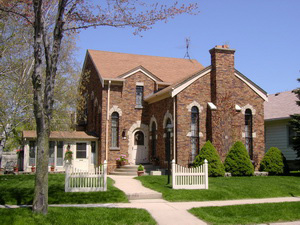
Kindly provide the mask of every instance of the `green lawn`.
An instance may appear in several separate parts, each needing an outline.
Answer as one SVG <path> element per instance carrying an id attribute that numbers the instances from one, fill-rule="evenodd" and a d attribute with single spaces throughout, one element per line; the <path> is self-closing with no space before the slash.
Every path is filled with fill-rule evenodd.
<path id="1" fill-rule="evenodd" d="M 42 215 L 33 214 L 31 209 L 27 208 L 11 209 L 0 209 L 0 220 L 2 225 L 29 225 L 27 224 L 33 225 L 37 224 L 50 225 L 62 225 L 99 224 L 103 224 L 107 225 L 114 224 L 137 224 L 141 225 L 145 224 L 156 224 L 156 223 L 149 213 L 145 210 L 141 209 L 113 208 L 69 208 L 49 207 L 49 211 L 46 216 Z"/>
<path id="2" fill-rule="evenodd" d="M 128 202 L 126 195 L 121 191 L 113 186 L 113 181 L 108 177 L 108 183 L 107 192 L 74 193 L 64 193 L 64 174 L 49 174 L 49 204 L 74 203 L 78 204 L 91 203 L 100 203 L 123 202 Z M 34 186 L 34 175 L 0 175 L 0 204 L 31 204 L 33 200 Z"/>
<path id="3" fill-rule="evenodd" d="M 282 203 L 268 203 L 264 204 L 242 205 L 229 206 L 217 207 L 211 207 L 194 208 L 188 211 L 193 214 L 199 218 L 211 224 L 256 224 L 276 222 L 292 221 L 296 221 L 300 220 L 300 202 L 286 202 Z"/>
<path id="4" fill-rule="evenodd" d="M 241 199 L 258 198 L 284 197 L 289 196 L 300 196 L 300 176 L 279 176 L 257 177 L 217 177 L 219 178 L 211 177 L 209 179 L 209 190 L 176 190 L 172 189 L 171 185 L 166 185 L 167 181 L 167 176 L 142 176 L 135 179 L 140 180 L 144 186 L 162 193 L 163 194 L 163 198 L 169 201 L 196 201 L 219 200 Z"/>

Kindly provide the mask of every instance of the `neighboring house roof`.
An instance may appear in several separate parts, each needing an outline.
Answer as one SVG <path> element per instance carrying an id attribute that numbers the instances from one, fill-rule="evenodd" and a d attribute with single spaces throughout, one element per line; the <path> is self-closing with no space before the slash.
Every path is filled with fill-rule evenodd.
<path id="1" fill-rule="evenodd" d="M 78 139 L 91 140 L 97 140 L 98 138 L 94 136 L 90 135 L 83 131 L 52 131 L 50 134 L 50 139 L 73 139 L 80 140 Z M 36 131 L 30 130 L 32 131 L 23 131 L 23 138 L 30 138 L 34 139 L 38 136 L 36 136 Z"/>
<path id="2" fill-rule="evenodd" d="M 300 114 L 300 106 L 296 105 L 296 101 L 300 99 L 298 99 L 296 94 L 295 94 L 291 91 L 285 91 L 287 92 L 282 92 L 274 94 L 269 95 L 268 97 L 269 101 L 264 103 L 264 119 L 266 120 L 270 120 L 285 119 L 290 117 L 290 115 L 295 114 Z"/>
<path id="3" fill-rule="evenodd" d="M 92 50 L 88 50 L 88 54 L 93 62 L 98 72 L 102 78 L 119 78 L 119 76 L 126 74 L 134 68 L 142 67 L 149 71 L 163 82 L 174 83 L 191 74 L 192 74 L 204 68 L 197 60 L 184 59 L 178 58 L 163 57 L 142 55 L 131 54 L 102 51 Z"/>

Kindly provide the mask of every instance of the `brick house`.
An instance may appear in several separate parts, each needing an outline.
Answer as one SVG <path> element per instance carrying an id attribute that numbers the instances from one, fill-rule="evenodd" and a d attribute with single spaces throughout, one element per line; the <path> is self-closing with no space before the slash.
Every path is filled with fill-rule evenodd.
<path id="1" fill-rule="evenodd" d="M 85 114 L 87 119 L 80 121 L 77 129 L 96 134 L 99 138 L 97 147 L 99 163 L 108 158 L 109 171 L 115 168 L 117 157 L 121 154 L 127 155 L 131 164 L 147 163 L 155 161 L 162 167 L 166 167 L 168 159 L 175 158 L 177 163 L 187 167 L 193 160 L 207 140 L 211 140 L 223 160 L 232 144 L 239 139 L 245 144 L 251 158 L 257 166 L 264 154 L 264 103 L 267 99 L 267 93 L 234 68 L 234 50 L 223 44 L 223 46 L 217 46 L 210 50 L 211 58 L 211 66 L 204 67 L 195 60 L 161 57 L 139 55 L 88 50 L 82 72 L 90 72 L 85 94 L 86 104 Z"/>

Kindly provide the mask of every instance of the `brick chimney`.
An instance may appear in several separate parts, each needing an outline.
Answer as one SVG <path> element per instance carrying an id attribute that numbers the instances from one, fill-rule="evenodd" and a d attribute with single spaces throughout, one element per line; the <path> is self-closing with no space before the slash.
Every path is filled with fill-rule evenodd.
<path id="1" fill-rule="evenodd" d="M 218 105 L 218 96 L 222 96 L 226 93 L 228 93 L 232 87 L 232 81 L 233 79 L 229 76 L 234 76 L 234 55 L 235 51 L 234 49 L 230 49 L 228 45 L 217 45 L 209 51 L 211 55 L 211 64 L 212 68 L 211 75 L 211 94 L 212 102 L 216 105 Z"/>

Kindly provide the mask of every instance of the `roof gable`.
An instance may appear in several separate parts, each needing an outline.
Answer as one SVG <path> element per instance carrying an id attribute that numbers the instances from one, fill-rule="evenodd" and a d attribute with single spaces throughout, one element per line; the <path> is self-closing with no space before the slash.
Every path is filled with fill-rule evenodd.
<path id="1" fill-rule="evenodd" d="M 88 50 L 88 54 L 89 54 L 93 62 L 96 69 L 102 78 L 116 78 L 121 76 L 127 73 L 135 68 L 141 67 L 145 68 L 158 78 L 159 80 L 164 82 L 175 83 L 185 77 L 198 71 L 204 67 L 196 60 L 182 59 L 178 58 L 162 57 L 130 54 L 101 51 L 92 50 Z"/>
<path id="2" fill-rule="evenodd" d="M 119 76 L 118 77 L 118 78 L 122 78 L 124 79 L 138 72 L 141 72 L 151 79 L 157 82 L 162 82 L 162 80 L 160 79 L 148 70 L 146 69 L 142 66 L 139 66 Z"/>

